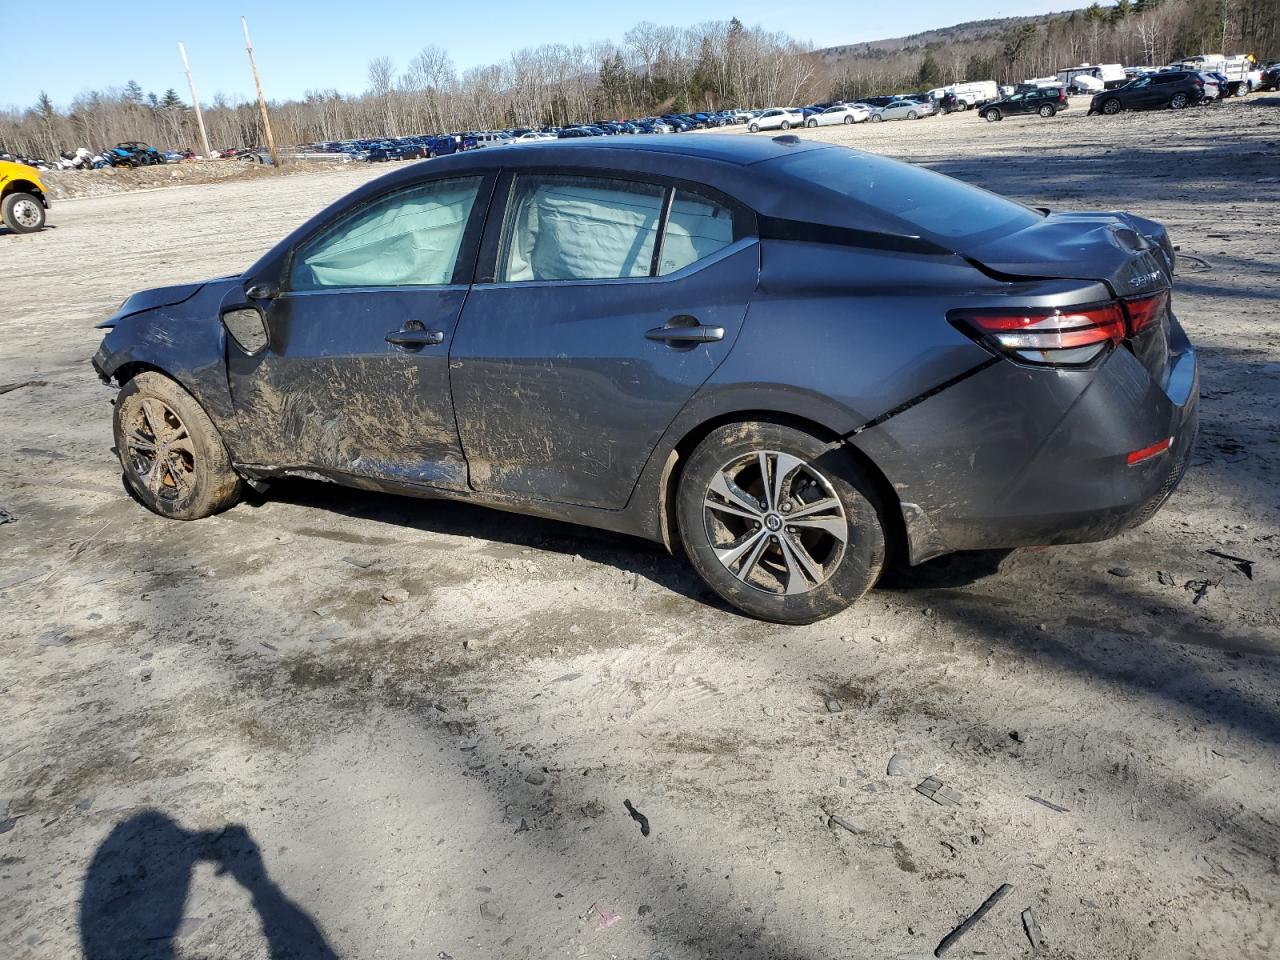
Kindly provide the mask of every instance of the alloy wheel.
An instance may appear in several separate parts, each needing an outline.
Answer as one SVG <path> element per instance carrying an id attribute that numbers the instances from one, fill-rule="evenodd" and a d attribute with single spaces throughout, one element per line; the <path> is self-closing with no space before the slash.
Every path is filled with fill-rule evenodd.
<path id="1" fill-rule="evenodd" d="M 772 595 L 793 595 L 807 593 L 826 583 L 839 567 L 848 542 L 849 526 L 845 511 L 830 482 L 811 464 L 790 454 L 769 450 L 744 454 L 723 465 L 714 475 L 704 495 L 703 509 L 705 533 L 717 559 L 732 575 L 750 587 Z"/>
<path id="2" fill-rule="evenodd" d="M 189 496 L 194 487 L 196 466 L 194 444 L 186 426 L 170 406 L 157 398 L 144 396 L 128 414 L 125 425 L 126 462 L 141 486 L 159 500 L 177 501 Z"/>

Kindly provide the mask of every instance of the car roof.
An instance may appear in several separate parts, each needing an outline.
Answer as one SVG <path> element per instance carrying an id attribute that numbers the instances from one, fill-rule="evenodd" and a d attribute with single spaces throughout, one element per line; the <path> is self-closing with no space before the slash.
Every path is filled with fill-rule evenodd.
<path id="1" fill-rule="evenodd" d="M 579 138 L 549 142 L 535 146 L 513 143 L 502 151 L 502 165 L 520 165 L 525 157 L 541 166 L 549 161 L 569 166 L 578 163 L 593 166 L 608 166 L 610 157 L 680 157 L 741 166 L 749 166 L 803 151 L 832 148 L 830 144 L 802 140 L 793 135 L 762 137 L 728 134 L 687 134 L 676 136 L 635 138 L 631 137 Z M 441 169 L 447 163 L 453 170 L 493 165 L 493 156 L 484 151 L 470 151 L 433 161 Z"/>

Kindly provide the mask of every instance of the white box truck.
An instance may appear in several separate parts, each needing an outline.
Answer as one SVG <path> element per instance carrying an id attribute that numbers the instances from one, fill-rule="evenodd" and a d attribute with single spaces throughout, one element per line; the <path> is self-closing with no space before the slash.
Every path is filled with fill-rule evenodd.
<path id="1" fill-rule="evenodd" d="M 999 92 L 994 80 L 986 81 L 969 81 L 950 85 L 929 91 L 930 95 L 941 104 L 948 96 L 954 98 L 954 103 L 950 106 L 950 110 L 963 111 L 977 107 L 998 98 Z"/>
<path id="2" fill-rule="evenodd" d="M 1061 85 L 1068 90 L 1086 87 L 1091 90 L 1102 89 L 1112 89 L 1128 82 L 1128 78 L 1121 64 L 1090 64 L 1086 63 L 1059 71 L 1056 78 Z M 1077 77 L 1088 77 L 1101 82 L 1100 87 L 1092 83 L 1075 84 Z"/>

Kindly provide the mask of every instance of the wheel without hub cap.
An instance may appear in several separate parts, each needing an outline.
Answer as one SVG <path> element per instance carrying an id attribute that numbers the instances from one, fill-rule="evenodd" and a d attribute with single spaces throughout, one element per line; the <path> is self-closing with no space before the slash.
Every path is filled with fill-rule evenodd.
<path id="1" fill-rule="evenodd" d="M 40 230 L 45 224 L 45 209 L 37 197 L 25 192 L 13 192 L 6 196 L 0 206 L 0 211 L 4 224 L 17 233 L 28 233 Z"/>
<path id="2" fill-rule="evenodd" d="M 175 519 L 199 519 L 231 505 L 240 495 L 240 480 L 231 468 L 228 455 L 215 426 L 194 399 L 173 381 L 160 374 L 148 371 L 138 375 L 123 386 L 115 404 L 114 430 L 116 445 L 128 485 L 145 505 L 158 514 Z"/>
<path id="3" fill-rule="evenodd" d="M 834 614 L 862 595 L 878 577 L 884 556 L 884 534 L 872 485 L 856 470 L 846 451 L 800 431 L 775 423 L 734 424 L 714 430 L 693 452 L 681 478 L 677 507 L 681 537 L 693 565 L 722 598 L 753 615 L 783 623 L 806 623 Z"/>

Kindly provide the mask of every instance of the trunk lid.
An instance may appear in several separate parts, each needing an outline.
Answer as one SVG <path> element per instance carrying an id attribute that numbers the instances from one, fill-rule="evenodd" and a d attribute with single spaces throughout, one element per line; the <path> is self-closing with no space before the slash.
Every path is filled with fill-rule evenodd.
<path id="1" fill-rule="evenodd" d="M 962 252 L 964 256 L 988 272 L 1012 279 L 1078 279 L 1104 282 L 1121 301 L 1141 299 L 1171 288 L 1174 262 L 1173 249 L 1163 225 L 1130 214 L 1115 212 L 1090 213 L 1051 213 L 1033 225 L 998 238 L 986 240 Z M 1126 344 L 1157 382 L 1163 385 L 1168 376 L 1170 309 L 1126 339 Z"/>

